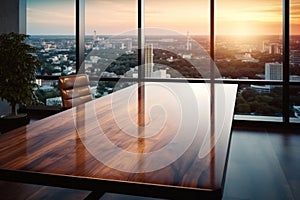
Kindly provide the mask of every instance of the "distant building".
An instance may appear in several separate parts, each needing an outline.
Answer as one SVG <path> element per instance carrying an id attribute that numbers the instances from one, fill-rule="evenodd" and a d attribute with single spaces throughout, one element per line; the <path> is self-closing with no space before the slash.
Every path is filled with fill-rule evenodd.
<path id="1" fill-rule="evenodd" d="M 148 77 L 155 78 L 171 78 L 171 75 L 167 73 L 167 69 L 162 69 L 152 72 L 150 76 Z M 125 73 L 124 76 L 127 77 L 138 78 L 138 66 L 137 66 L 133 68 L 132 68 Z"/>
<path id="2" fill-rule="evenodd" d="M 184 59 L 191 59 L 192 58 L 192 54 L 191 53 L 189 54 L 183 54 L 182 57 Z"/>
<path id="3" fill-rule="evenodd" d="M 46 101 L 46 106 L 62 106 L 62 100 L 60 96 L 59 97 L 47 98 Z"/>
<path id="4" fill-rule="evenodd" d="M 36 81 L 35 81 L 38 86 L 42 86 L 42 79 L 36 79 Z"/>
<path id="5" fill-rule="evenodd" d="M 281 45 L 280 45 L 276 43 L 272 43 L 271 45 L 270 43 L 269 50 L 269 54 L 281 54 L 282 52 Z"/>
<path id="6" fill-rule="evenodd" d="M 275 62 L 277 63 L 265 63 L 265 80 L 283 80 L 283 64 L 279 63 Z M 289 78 L 290 81 L 300 81 L 300 76 L 298 75 L 290 75 Z"/>
<path id="7" fill-rule="evenodd" d="M 153 50 L 153 44 L 148 44 L 147 46 L 146 44 L 144 51 L 145 59 L 144 72 L 144 76 L 147 77 L 151 77 L 151 76 L 153 72 L 153 64 L 154 66 L 153 59 L 153 55 L 154 57 Z"/>
<path id="8" fill-rule="evenodd" d="M 132 39 L 130 38 L 120 39 L 122 38 L 112 38 L 108 40 L 104 43 L 104 48 L 122 49 L 127 49 L 128 51 L 132 51 L 133 46 L 132 43 Z"/>
<path id="9" fill-rule="evenodd" d="M 264 40 L 262 46 L 262 52 L 267 52 L 268 48 L 269 50 L 269 44 L 268 46 L 269 41 Z"/>
<path id="10" fill-rule="evenodd" d="M 300 50 L 293 50 L 295 51 L 291 51 L 291 64 L 298 65 L 300 65 Z"/>
<path id="11" fill-rule="evenodd" d="M 239 55 L 235 55 L 235 56 L 237 60 L 241 60 L 243 62 L 252 62 L 256 63 L 260 61 L 259 60 L 252 57 L 250 53 L 246 53 L 242 55 L 237 54 Z"/>
<path id="12" fill-rule="evenodd" d="M 96 35 L 96 30 L 94 30 L 93 41 L 94 42 L 96 42 L 96 37 L 97 33 Z"/>
<path id="13" fill-rule="evenodd" d="M 126 72 L 125 72 L 124 76 L 127 77 L 139 78 L 138 77 L 138 66 L 137 66 L 133 68 L 129 68 L 131 69 L 129 70 Z"/>
<path id="14" fill-rule="evenodd" d="M 124 39 L 124 41 L 128 51 L 132 51 L 132 47 L 133 49 L 132 44 L 132 39 L 130 38 L 126 38 L 128 39 Z"/>
<path id="15" fill-rule="evenodd" d="M 265 63 L 265 79 L 268 80 L 282 80 L 283 78 L 283 65 L 281 63 L 275 62 L 277 63 Z"/>
<path id="16" fill-rule="evenodd" d="M 283 80 L 283 65 L 280 63 L 277 62 L 273 63 L 265 63 L 265 80 Z M 278 86 L 275 85 L 266 85 L 262 86 L 258 85 L 251 85 L 251 88 L 256 90 L 257 91 L 261 93 L 268 93 L 273 88 Z"/>
<path id="17" fill-rule="evenodd" d="M 191 39 L 189 35 L 189 32 L 187 32 L 187 37 L 186 46 L 186 50 L 189 51 L 192 49 Z"/>
<path id="18" fill-rule="evenodd" d="M 90 56 L 90 61 L 95 64 L 99 61 L 98 60 L 102 59 L 98 56 Z"/>
<path id="19" fill-rule="evenodd" d="M 101 72 L 101 77 L 110 77 L 108 78 L 113 77 L 118 77 L 118 75 L 113 72 L 109 72 L 103 71 L 105 72 Z"/>

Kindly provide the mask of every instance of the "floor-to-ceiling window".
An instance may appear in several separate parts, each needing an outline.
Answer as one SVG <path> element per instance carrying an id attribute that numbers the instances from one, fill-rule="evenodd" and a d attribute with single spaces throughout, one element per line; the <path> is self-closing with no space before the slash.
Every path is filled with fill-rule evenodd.
<path id="1" fill-rule="evenodd" d="M 75 0 L 63 0 L 65 1 L 53 0 L 49 1 L 45 0 L 27 0 L 27 32 L 30 36 L 28 42 L 37 48 L 37 52 L 36 53 L 43 64 L 37 68 L 36 74 L 38 79 L 37 82 L 40 86 L 36 91 L 36 95 L 43 104 L 47 106 L 60 106 L 61 104 L 60 94 L 58 87 L 57 77 L 62 75 L 75 74 L 76 72 L 76 53 L 75 30 Z"/>
<path id="2" fill-rule="evenodd" d="M 244 80 L 277 81 L 279 85 L 274 85 L 258 82 L 239 84 L 239 89 L 235 111 L 235 114 L 241 117 L 255 116 L 256 120 L 258 118 L 266 120 L 275 120 L 282 121 L 282 91 L 283 69 L 282 20 L 282 0 L 265 1 L 249 0 L 242 1 L 224 0 L 217 0 L 215 11 L 216 34 L 215 53 L 215 62 L 221 74 L 224 79 Z"/>
<path id="3" fill-rule="evenodd" d="M 299 66 L 297 62 L 299 47 L 299 7 L 299 0 L 246 1 L 224 0 L 215 1 L 211 0 L 203 1 L 145 1 L 129 0 L 124 1 L 78 0 L 85 3 L 85 18 L 84 22 L 85 32 L 84 52 L 85 62 L 80 68 L 84 68 L 85 73 L 89 74 L 92 81 L 92 86 L 95 96 L 99 97 L 112 92 L 116 89 L 115 84 L 121 80 L 127 84 L 118 84 L 122 87 L 129 85 L 138 78 L 138 22 L 141 18 L 139 11 L 142 7 L 144 24 L 144 56 L 143 73 L 146 81 L 159 79 L 165 81 L 176 81 L 183 78 L 189 81 L 200 82 L 209 77 L 211 68 L 208 67 L 212 54 L 214 59 L 216 77 L 225 83 L 239 83 L 239 89 L 235 113 L 237 119 L 252 119 L 262 121 L 299 122 Z M 33 8 L 37 6 L 51 8 L 40 1 L 27 0 L 28 33 L 35 35 L 32 26 L 40 16 L 34 16 Z M 56 55 L 58 59 L 68 60 L 70 64 L 61 66 L 60 71 L 53 61 L 51 75 L 68 74 L 73 73 L 75 68 L 71 66 L 73 56 L 68 54 L 67 58 Z M 61 17 L 61 21 L 56 18 L 56 26 L 64 22 L 62 29 L 75 24 L 66 16 L 68 9 L 61 12 L 57 9 L 53 8 L 58 13 L 54 16 Z M 54 33 L 44 27 L 51 27 L 51 22 L 45 21 L 39 25 L 41 34 L 47 30 L 49 35 Z M 55 5 L 64 5 L 67 1 L 71 6 L 69 10 L 73 15 L 74 20 L 75 1 L 64 0 Z M 289 15 L 284 5 L 287 1 L 290 6 L 290 22 L 284 20 L 285 15 Z M 288 34 L 290 40 L 286 43 L 284 31 L 290 27 Z M 50 75 L 44 73 L 47 65 L 37 75 Z M 286 54 L 288 54 L 289 70 L 285 68 L 287 60 Z M 211 25 L 215 25 L 215 30 L 211 36 Z M 289 42 L 289 52 L 283 47 Z M 49 44 L 40 40 L 37 45 Z M 214 51 L 210 53 L 212 43 L 214 45 Z M 142 6 L 138 7 L 138 2 L 142 2 Z M 210 38 L 216 38 L 211 44 Z M 215 17 L 210 18 L 212 11 Z M 209 7 L 214 4 L 213 10 Z M 286 70 L 289 74 L 285 76 Z"/>
<path id="4" fill-rule="evenodd" d="M 290 23 L 290 39 L 289 43 L 290 43 L 289 49 L 290 51 L 289 74 L 290 94 L 289 98 L 290 114 L 290 121 L 293 122 L 297 122 L 300 117 L 300 1 L 298 0 L 291 0 L 290 13 L 290 19 L 289 17 Z"/>

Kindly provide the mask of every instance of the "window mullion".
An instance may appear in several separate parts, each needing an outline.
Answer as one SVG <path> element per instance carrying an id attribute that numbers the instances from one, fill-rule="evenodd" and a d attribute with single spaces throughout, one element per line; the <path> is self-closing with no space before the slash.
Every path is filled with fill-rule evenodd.
<path id="1" fill-rule="evenodd" d="M 85 56 L 84 57 L 85 46 L 84 42 L 85 30 L 85 0 L 76 0 L 76 6 L 75 4 L 76 10 L 76 14 L 75 12 L 76 18 L 76 73 L 78 73 L 81 66 L 84 62 Z"/>
<path id="2" fill-rule="evenodd" d="M 290 0 L 283 0 L 283 21 L 282 25 L 283 31 L 283 39 L 282 37 L 283 43 L 283 99 L 282 103 L 283 105 L 282 109 L 283 113 L 283 120 L 284 124 L 289 124 L 289 45 L 290 25 L 290 19 L 289 21 L 290 13 Z"/>

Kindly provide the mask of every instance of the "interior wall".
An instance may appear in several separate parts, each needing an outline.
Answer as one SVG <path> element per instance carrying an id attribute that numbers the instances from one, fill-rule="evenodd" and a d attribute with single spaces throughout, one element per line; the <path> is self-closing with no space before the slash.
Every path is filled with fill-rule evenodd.
<path id="1" fill-rule="evenodd" d="M 23 17 L 27 15 L 25 14 L 24 16 L 25 10 L 26 12 L 26 7 L 21 8 L 20 5 L 21 1 L 23 6 L 26 5 L 26 0 L 1 0 L 0 5 L 0 34 L 4 33 L 17 32 L 24 32 L 25 30 L 25 25 L 27 24 L 23 23 L 20 27 L 20 21 L 25 20 L 27 20 Z M 9 104 L 5 101 L 1 101 L 1 98 L 0 101 L 0 115 L 6 114 L 10 112 L 10 108 Z M 24 12 L 21 12 L 21 16 L 20 14 L 20 10 L 22 10 L 23 8 Z"/>
<path id="2" fill-rule="evenodd" d="M 19 0 L 1 0 L 0 13 L 0 25 L 1 23 L 0 30 L 0 34 L 3 33 L 15 32 L 19 32 L 19 7 Z"/>

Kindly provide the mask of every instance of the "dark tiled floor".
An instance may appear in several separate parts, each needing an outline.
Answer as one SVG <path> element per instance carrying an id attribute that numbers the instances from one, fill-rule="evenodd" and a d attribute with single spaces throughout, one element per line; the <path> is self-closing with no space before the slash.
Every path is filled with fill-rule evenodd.
<path id="1" fill-rule="evenodd" d="M 77 200 L 84 199 L 89 193 L 88 191 L 84 191 L 76 190 L 61 188 L 44 186 L 27 184 L 23 184 L 12 182 L 0 181 L 0 199 L 3 200 L 58 200 L 62 199 L 69 200 Z"/>
<path id="2" fill-rule="evenodd" d="M 295 199 L 300 199 L 300 134 L 295 134 L 296 130 L 292 131 L 289 133 L 281 133 L 280 131 L 272 130 L 270 128 L 263 131 L 256 131 L 234 130 L 232 138 L 228 165 L 224 191 L 224 200 L 235 199 L 248 199 L 259 200 L 270 199 L 274 200 Z"/>
<path id="3" fill-rule="evenodd" d="M 280 131 L 280 129 L 270 128 L 262 128 L 258 129 L 245 127 L 235 127 L 233 131 L 226 178 L 223 200 L 243 200 L 247 199 L 254 200 L 295 200 L 300 199 L 300 130 L 294 129 L 291 131 Z M 47 190 L 51 193 L 57 189 L 49 187 L 41 189 L 41 186 L 34 186 L 37 190 L 46 191 L 38 193 L 34 195 L 21 195 L 22 190 L 15 188 L 12 183 L 11 190 L 0 190 L 0 197 L 12 197 L 7 199 L 54 199 L 60 199 L 59 196 L 65 199 L 77 199 L 80 197 L 87 196 L 88 193 L 84 191 L 75 191 L 58 188 L 56 195 L 47 195 Z M 131 196 L 111 194 L 107 193 L 100 200 L 114 199 L 115 200 L 127 200 L 131 199 L 140 200 L 151 200 L 152 198 L 135 197 Z M 22 197 L 26 196 L 28 198 L 14 198 L 14 196 Z M 19 190 L 18 196 L 14 191 Z"/>

